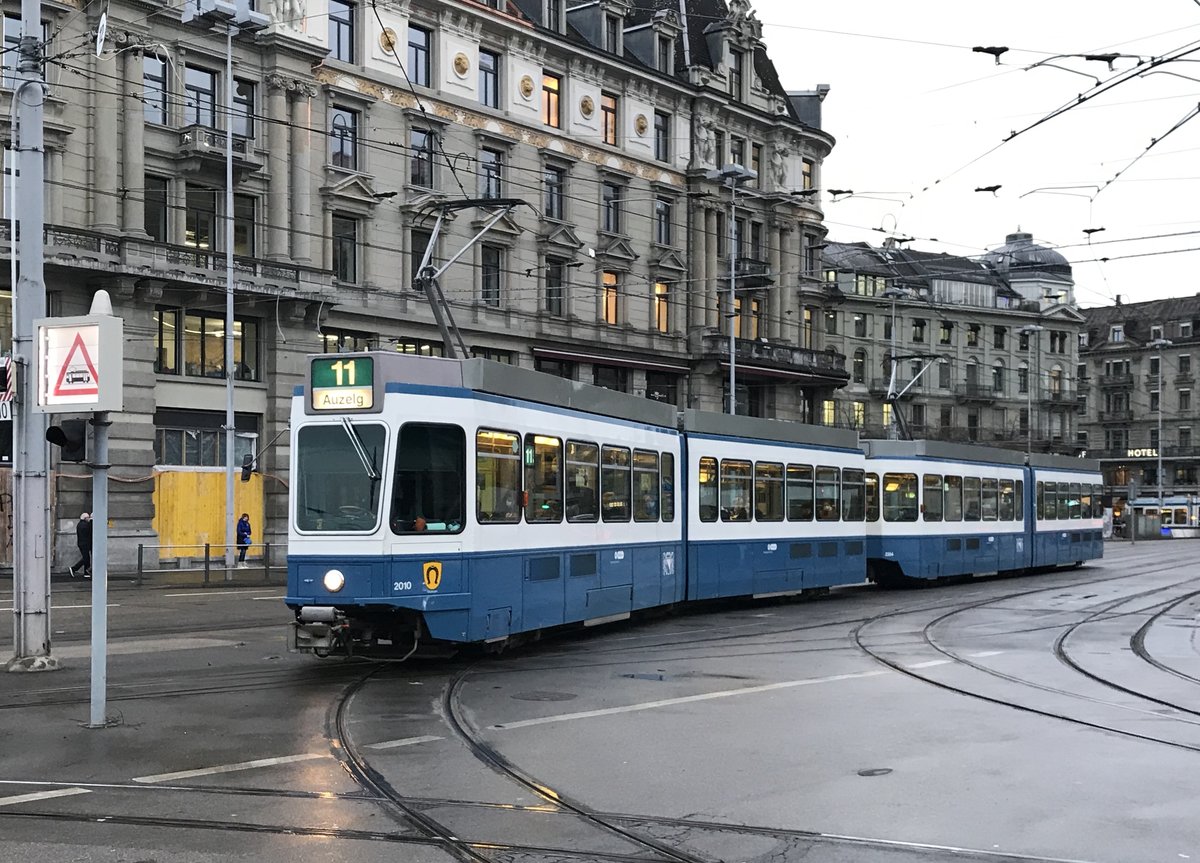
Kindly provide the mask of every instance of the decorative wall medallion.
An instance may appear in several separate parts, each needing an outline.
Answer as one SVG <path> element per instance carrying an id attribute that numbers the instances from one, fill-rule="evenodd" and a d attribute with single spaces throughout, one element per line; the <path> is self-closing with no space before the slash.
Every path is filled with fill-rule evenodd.
<path id="1" fill-rule="evenodd" d="M 469 59 L 465 53 L 460 52 L 455 55 L 453 62 L 453 68 L 456 74 L 461 78 L 465 78 L 470 68 L 470 63 Z"/>
<path id="2" fill-rule="evenodd" d="M 583 117 L 589 119 L 593 116 L 594 110 L 594 100 L 589 96 L 584 96 L 580 102 L 580 111 Z"/>
<path id="3" fill-rule="evenodd" d="M 522 97 L 527 100 L 530 100 L 534 91 L 534 81 L 530 75 L 525 75 L 520 79 L 519 86 L 519 91 Z"/>
<path id="4" fill-rule="evenodd" d="M 643 114 L 639 114 L 635 119 L 635 131 L 640 136 L 644 136 L 649 128 L 649 123 L 647 117 Z"/>
<path id="5" fill-rule="evenodd" d="M 387 53 L 393 53 L 398 42 L 398 38 L 396 32 L 393 28 L 388 27 L 383 29 L 379 36 L 379 43 L 382 49 Z"/>

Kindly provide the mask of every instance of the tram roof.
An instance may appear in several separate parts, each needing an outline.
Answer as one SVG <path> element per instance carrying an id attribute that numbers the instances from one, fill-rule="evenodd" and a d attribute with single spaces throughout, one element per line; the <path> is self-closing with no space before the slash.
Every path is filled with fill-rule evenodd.
<path id="1" fill-rule="evenodd" d="M 686 432 L 811 445 L 834 448 L 857 449 L 859 444 L 857 432 L 849 430 L 793 422 L 697 411 L 689 408 L 682 413 L 682 427 Z"/>
<path id="2" fill-rule="evenodd" d="M 1083 458 L 1057 454 L 1041 453 L 1029 453 L 1027 457 L 1029 466 L 1051 469 L 1082 471 L 1099 473 L 1101 469 L 1099 460 Z"/>
<path id="3" fill-rule="evenodd" d="M 983 462 L 1007 465 L 1022 466 L 1026 463 L 1026 453 L 996 447 L 932 440 L 882 440 L 873 439 L 862 442 L 868 457 L 882 457 L 905 458 L 924 457 L 950 461 Z"/>
<path id="4" fill-rule="evenodd" d="M 415 384 L 462 388 L 477 392 L 507 397 L 604 416 L 673 429 L 677 426 L 677 410 L 675 406 L 507 364 L 479 358 L 453 359 L 373 352 L 387 381 L 400 380 Z"/>

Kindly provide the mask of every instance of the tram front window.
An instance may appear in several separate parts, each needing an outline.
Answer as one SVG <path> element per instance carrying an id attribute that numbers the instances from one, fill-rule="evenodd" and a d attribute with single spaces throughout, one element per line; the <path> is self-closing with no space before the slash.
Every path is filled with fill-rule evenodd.
<path id="1" fill-rule="evenodd" d="M 378 523 L 381 482 L 380 468 L 382 464 L 386 434 L 384 426 L 377 423 L 353 423 L 349 429 L 341 425 L 306 426 L 300 429 L 297 439 L 296 508 L 295 517 L 298 530 L 320 532 L 364 532 L 373 530 Z"/>

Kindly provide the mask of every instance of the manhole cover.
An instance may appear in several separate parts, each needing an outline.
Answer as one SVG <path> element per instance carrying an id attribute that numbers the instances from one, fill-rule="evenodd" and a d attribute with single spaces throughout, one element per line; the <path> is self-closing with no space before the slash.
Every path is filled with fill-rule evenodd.
<path id="1" fill-rule="evenodd" d="M 577 698 L 577 695 L 572 693 L 547 691 L 533 691 L 513 694 L 512 699 L 537 702 L 545 702 L 568 701 Z"/>
<path id="2" fill-rule="evenodd" d="M 873 768 L 871 769 L 864 769 L 857 771 L 857 775 L 864 777 L 875 777 L 887 775 L 894 771 L 890 768 Z"/>

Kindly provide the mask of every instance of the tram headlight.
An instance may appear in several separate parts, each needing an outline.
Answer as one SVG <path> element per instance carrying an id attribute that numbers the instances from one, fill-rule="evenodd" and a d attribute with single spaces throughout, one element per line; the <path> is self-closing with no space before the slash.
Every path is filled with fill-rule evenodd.
<path id="1" fill-rule="evenodd" d="M 323 584 L 327 591 L 334 593 L 339 592 L 344 587 L 345 579 L 343 573 L 336 569 L 331 569 L 323 576 Z"/>

